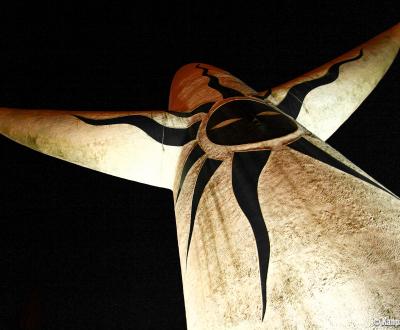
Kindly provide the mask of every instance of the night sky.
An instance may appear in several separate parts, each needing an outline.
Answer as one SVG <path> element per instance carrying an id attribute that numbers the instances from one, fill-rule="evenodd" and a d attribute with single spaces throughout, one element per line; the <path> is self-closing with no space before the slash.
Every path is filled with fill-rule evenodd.
<path id="1" fill-rule="evenodd" d="M 208 63 L 229 71 L 257 90 L 263 90 L 291 79 L 318 66 L 380 33 L 398 22 L 394 1 L 380 1 L 375 4 L 357 2 L 341 7 L 336 3 L 320 2 L 318 7 L 306 7 L 294 1 L 279 1 L 279 5 L 250 3 L 226 6 L 215 3 L 209 8 L 202 2 L 188 2 L 179 6 L 147 2 L 124 7 L 114 3 L 92 6 L 53 6 L 29 9 L 21 4 L 2 8 L 0 23 L 0 105 L 11 107 L 69 109 L 167 109 L 169 87 L 175 71 L 182 65 L 192 62 Z M 1 137 L 0 240 L 0 329 L 186 329 L 172 196 L 170 191 L 128 181 L 99 173 L 40 154 Z M 396 194 L 400 194 L 399 160 L 400 122 L 399 110 L 400 96 L 399 57 L 383 80 L 359 109 L 328 142 L 364 170 Z"/>

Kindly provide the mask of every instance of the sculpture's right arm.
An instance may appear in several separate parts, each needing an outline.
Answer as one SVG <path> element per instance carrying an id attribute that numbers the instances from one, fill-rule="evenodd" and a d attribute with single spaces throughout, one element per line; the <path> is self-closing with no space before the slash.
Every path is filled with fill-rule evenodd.
<path id="1" fill-rule="evenodd" d="M 21 144 L 48 155 L 92 169 L 119 177 L 160 187 L 172 189 L 176 165 L 182 146 L 164 143 L 164 135 L 170 128 L 179 130 L 188 126 L 187 120 L 174 117 L 163 111 L 82 111 L 38 110 L 0 108 L 0 133 Z M 114 122 L 122 118 L 128 118 L 130 122 Z M 139 118 L 139 125 L 135 124 Z"/>
<path id="2" fill-rule="evenodd" d="M 372 91 L 387 71 L 399 52 L 400 44 L 400 22 L 393 27 L 355 48 L 311 71 L 271 89 L 270 93 L 266 99 L 280 108 L 284 112 L 292 117 L 314 134 L 325 141 L 357 110 L 362 102 Z"/>

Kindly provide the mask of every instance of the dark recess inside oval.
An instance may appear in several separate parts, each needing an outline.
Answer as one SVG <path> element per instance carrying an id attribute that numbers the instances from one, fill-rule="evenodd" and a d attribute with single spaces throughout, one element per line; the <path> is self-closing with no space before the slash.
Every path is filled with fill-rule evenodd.
<path id="1" fill-rule="evenodd" d="M 295 122 L 272 107 L 266 104 L 251 100 L 236 100 L 228 102 L 219 107 L 211 116 L 207 124 L 206 132 L 209 139 L 215 144 L 231 146 L 265 141 L 285 136 L 297 130 L 297 126 Z"/>

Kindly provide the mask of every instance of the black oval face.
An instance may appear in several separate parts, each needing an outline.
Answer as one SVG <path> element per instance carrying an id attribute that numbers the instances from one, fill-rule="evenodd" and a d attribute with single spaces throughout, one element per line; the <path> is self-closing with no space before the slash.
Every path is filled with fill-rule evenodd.
<path id="1" fill-rule="evenodd" d="M 208 121 L 206 129 L 207 135 L 210 141 L 216 144 L 230 146 L 260 142 L 285 136 L 296 131 L 297 127 L 296 123 L 267 104 L 261 103 L 254 100 L 245 99 L 241 99 L 228 102 L 220 106 L 211 116 Z"/>

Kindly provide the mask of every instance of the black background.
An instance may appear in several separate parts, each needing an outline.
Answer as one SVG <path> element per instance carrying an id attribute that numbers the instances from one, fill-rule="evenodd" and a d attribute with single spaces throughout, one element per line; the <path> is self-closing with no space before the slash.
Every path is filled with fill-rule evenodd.
<path id="1" fill-rule="evenodd" d="M 105 5 L 52 5 L 29 8 L 21 3 L 1 8 L 0 39 L 0 105 L 16 107 L 112 109 L 166 109 L 168 101 L 169 85 L 174 73 L 181 65 L 191 62 L 209 63 L 231 72 L 256 89 L 263 90 L 293 78 L 339 55 L 397 23 L 395 2 L 347 2 L 342 7 L 336 2 L 322 1 L 312 7 L 293 1 L 266 2 L 214 3 L 210 6 L 198 1 L 178 4 L 145 2 L 126 6 L 109 2 Z M 2 138 L 0 142 L 1 161 L 0 300 L 0 329 L 184 329 L 186 325 L 171 192 L 101 174 L 45 156 Z M 395 193 L 400 194 L 398 150 L 399 142 L 399 59 L 359 109 L 328 142 Z"/>

